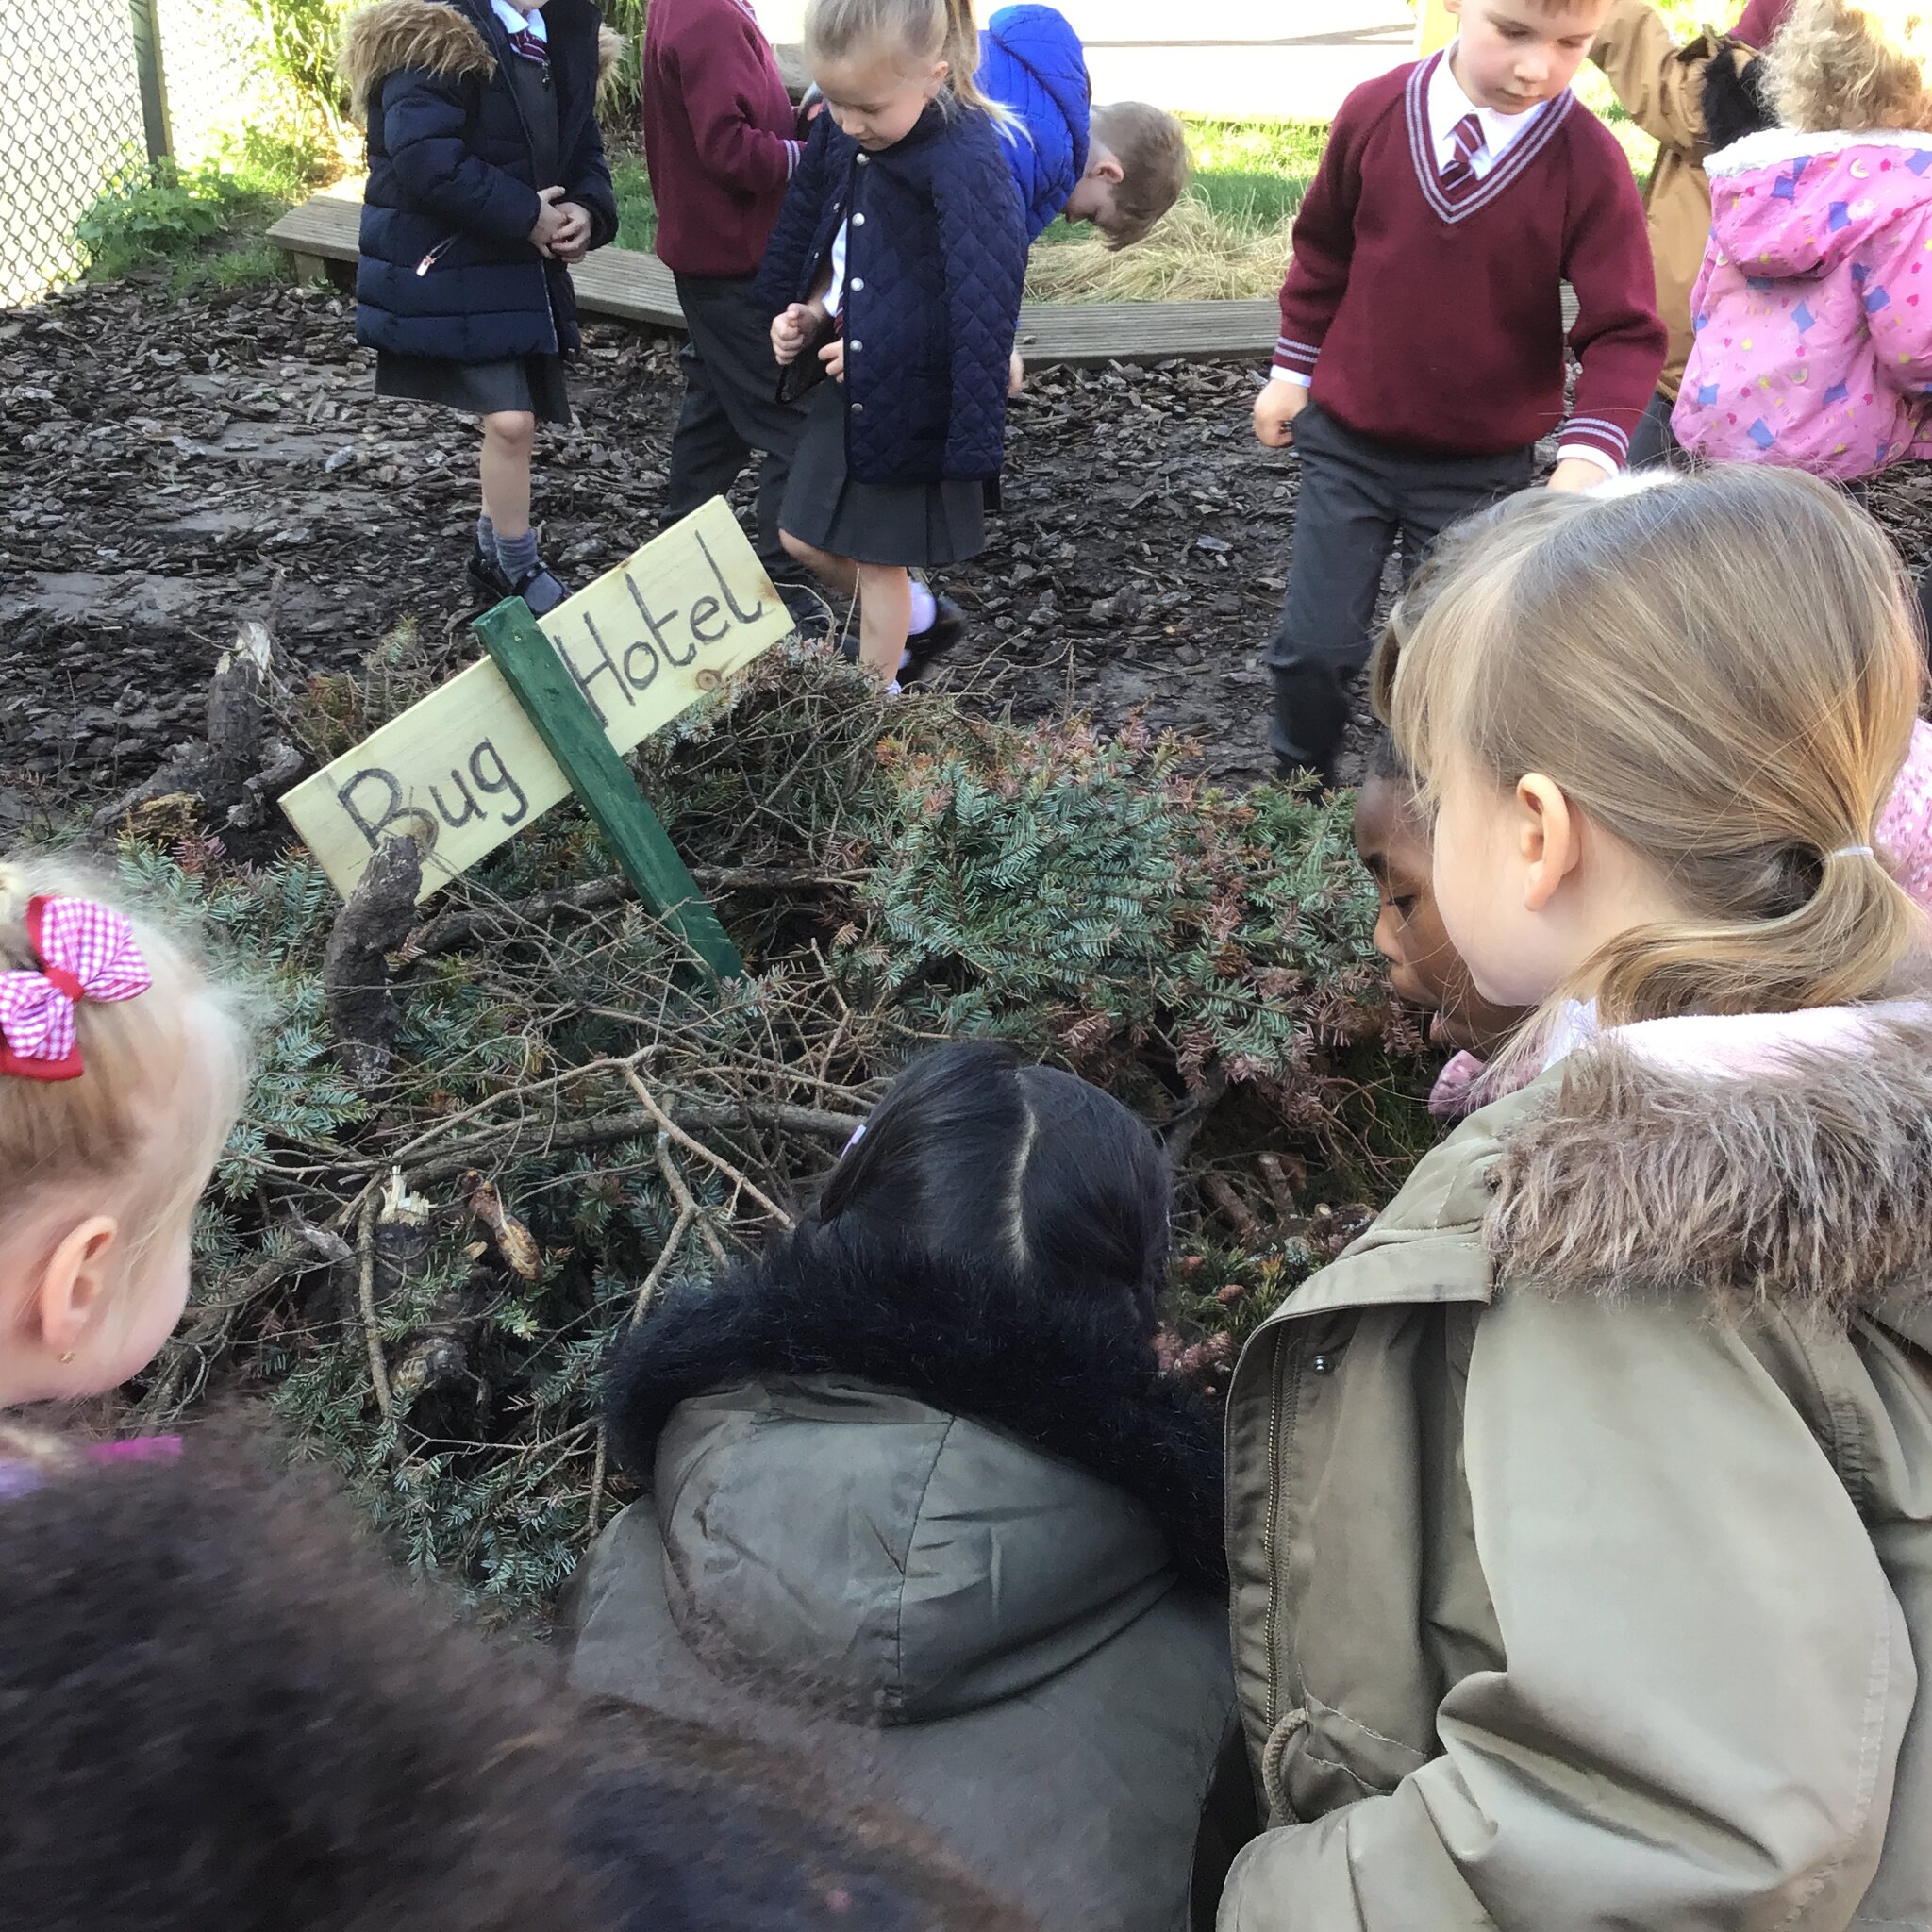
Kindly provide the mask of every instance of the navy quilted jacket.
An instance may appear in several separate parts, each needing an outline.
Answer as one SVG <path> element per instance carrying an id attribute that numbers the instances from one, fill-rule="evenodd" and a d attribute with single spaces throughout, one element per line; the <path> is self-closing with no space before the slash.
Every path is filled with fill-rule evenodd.
<path id="1" fill-rule="evenodd" d="M 980 36 L 980 64 L 974 79 L 981 93 L 1011 109 L 1024 129 L 1005 137 L 1008 158 L 1024 210 L 1029 243 L 1061 212 L 1089 164 L 1091 86 L 1082 43 L 1064 15 L 1049 5 L 1025 4 L 1008 7 L 993 14 Z"/>
<path id="2" fill-rule="evenodd" d="M 530 135 L 503 65 L 511 58 L 506 31 L 487 0 L 380 0 L 353 18 L 342 64 L 367 117 L 370 173 L 364 195 L 357 290 L 358 341 L 379 349 L 468 362 L 575 349 L 578 340 L 574 292 L 565 266 L 542 258 L 527 239 L 540 207 Z M 608 244 L 617 230 L 615 200 L 594 110 L 600 66 L 600 13 L 592 0 L 549 0 L 543 9 L 558 106 L 561 186 L 592 215 L 592 246 Z"/>
<path id="3" fill-rule="evenodd" d="M 995 477 L 1003 462 L 1008 361 L 1017 327 L 1027 244 L 1023 214 L 995 125 L 982 113 L 934 105 L 905 139 L 887 150 L 863 154 L 825 112 L 818 116 L 769 242 L 758 287 L 773 313 L 809 297 L 840 224 L 849 218 L 844 311 L 847 461 L 853 478 L 871 483 L 924 483 Z"/>

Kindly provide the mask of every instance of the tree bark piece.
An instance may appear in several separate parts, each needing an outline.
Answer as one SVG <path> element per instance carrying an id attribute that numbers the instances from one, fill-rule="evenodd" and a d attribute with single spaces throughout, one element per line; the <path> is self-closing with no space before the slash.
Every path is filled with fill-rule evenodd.
<path id="1" fill-rule="evenodd" d="M 422 848 L 412 837 L 389 838 L 373 859 L 360 884 L 338 915 L 324 954 L 323 975 L 326 1010 L 341 1063 L 353 1079 L 365 1086 L 380 1078 L 387 1070 L 400 1022 L 400 1010 L 391 993 L 387 955 L 400 947 L 413 925 L 422 875 Z"/>

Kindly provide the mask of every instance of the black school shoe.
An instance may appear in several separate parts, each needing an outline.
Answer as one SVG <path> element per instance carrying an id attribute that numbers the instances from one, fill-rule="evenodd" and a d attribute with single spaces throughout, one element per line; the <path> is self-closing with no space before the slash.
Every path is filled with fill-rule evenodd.
<path id="1" fill-rule="evenodd" d="M 522 598 L 534 615 L 541 616 L 555 610 L 570 595 L 566 586 L 540 560 L 508 583 L 508 594 Z"/>
<path id="2" fill-rule="evenodd" d="M 936 600 L 935 622 L 924 630 L 908 637 L 898 677 L 901 687 L 908 686 L 920 680 L 937 658 L 955 646 L 965 634 L 967 626 L 963 611 L 952 599 L 940 595 Z"/>
<path id="3" fill-rule="evenodd" d="M 963 610 L 949 597 L 937 596 L 935 622 L 924 630 L 908 636 L 897 678 L 902 688 L 921 679 L 936 658 L 951 649 L 964 636 L 967 626 Z M 848 662 L 858 662 L 861 642 L 856 629 L 848 632 L 841 642 L 841 651 Z"/>
<path id="4" fill-rule="evenodd" d="M 480 540 L 475 539 L 466 565 L 466 574 L 473 586 L 494 604 L 516 594 L 514 589 L 492 551 L 486 551 Z"/>

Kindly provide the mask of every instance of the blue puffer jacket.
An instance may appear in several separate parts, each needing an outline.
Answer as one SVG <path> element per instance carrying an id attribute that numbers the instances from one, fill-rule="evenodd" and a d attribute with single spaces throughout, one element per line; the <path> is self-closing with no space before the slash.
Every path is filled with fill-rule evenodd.
<path id="1" fill-rule="evenodd" d="M 505 28 L 487 0 L 379 0 L 354 16 L 345 38 L 342 67 L 368 128 L 370 172 L 364 196 L 358 284 L 358 340 L 377 349 L 469 362 L 575 349 L 579 340 L 568 270 L 541 255 L 527 238 L 541 208 L 532 142 L 504 64 L 513 58 Z M 608 244 L 617 230 L 615 200 L 594 109 L 600 74 L 619 48 L 591 0 L 548 0 L 543 11 L 558 107 L 561 186 L 592 216 L 592 246 Z"/>
<path id="2" fill-rule="evenodd" d="M 872 483 L 926 483 L 995 477 L 1003 463 L 1008 361 L 1017 327 L 1027 246 L 1022 212 L 995 125 L 983 113 L 933 105 L 906 138 L 889 149 L 864 154 L 826 113 L 819 114 L 767 248 L 757 289 L 774 314 L 809 297 L 841 223 L 849 220 L 844 311 L 847 461 L 853 478 Z"/>
<path id="3" fill-rule="evenodd" d="M 981 93 L 1011 109 L 1025 131 L 1006 136 L 1007 156 L 1025 211 L 1028 244 L 1060 213 L 1088 166 L 1091 90 L 1081 41 L 1064 16 L 1050 5 L 1026 4 L 1008 7 L 993 14 L 980 36 L 981 57 L 975 81 Z"/>

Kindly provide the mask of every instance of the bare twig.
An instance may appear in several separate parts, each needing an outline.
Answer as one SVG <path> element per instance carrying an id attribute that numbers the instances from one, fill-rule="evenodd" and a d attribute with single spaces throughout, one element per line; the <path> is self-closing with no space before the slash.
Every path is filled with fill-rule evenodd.
<path id="1" fill-rule="evenodd" d="M 372 1194 L 364 1207 L 358 1231 L 358 1297 L 365 1333 L 373 1383 L 378 1407 L 386 1421 L 392 1413 L 392 1397 L 375 1298 L 375 1236 L 380 1210 L 380 1195 Z"/>
<path id="2" fill-rule="evenodd" d="M 1278 1220 L 1285 1223 L 1294 1218 L 1298 1211 L 1291 1187 L 1280 1158 L 1272 1151 L 1264 1151 L 1257 1156 L 1257 1163 L 1274 1204 Z"/>
<path id="3" fill-rule="evenodd" d="M 1205 1192 L 1226 1216 L 1243 1239 L 1258 1241 L 1261 1231 L 1257 1218 L 1223 1174 L 1209 1174 L 1204 1177 L 1201 1184 Z"/>
<path id="4" fill-rule="evenodd" d="M 793 1224 L 792 1217 L 769 1197 L 730 1162 L 696 1140 L 665 1111 L 633 1068 L 624 1067 L 623 1076 L 663 1134 L 733 1181 L 758 1205 L 768 1217 L 789 1230 Z"/>
<path id="5" fill-rule="evenodd" d="M 668 1134 L 660 1130 L 655 1145 L 655 1157 L 660 1175 L 678 1207 L 680 1224 L 695 1224 L 716 1261 L 723 1264 L 727 1258 L 724 1246 L 671 1156 Z M 641 1291 L 639 1307 L 641 1312 L 645 1294 L 655 1290 L 656 1282 L 647 1277 L 644 1290 Z M 660 1253 L 659 1263 L 664 1265 L 667 1257 Z"/>

